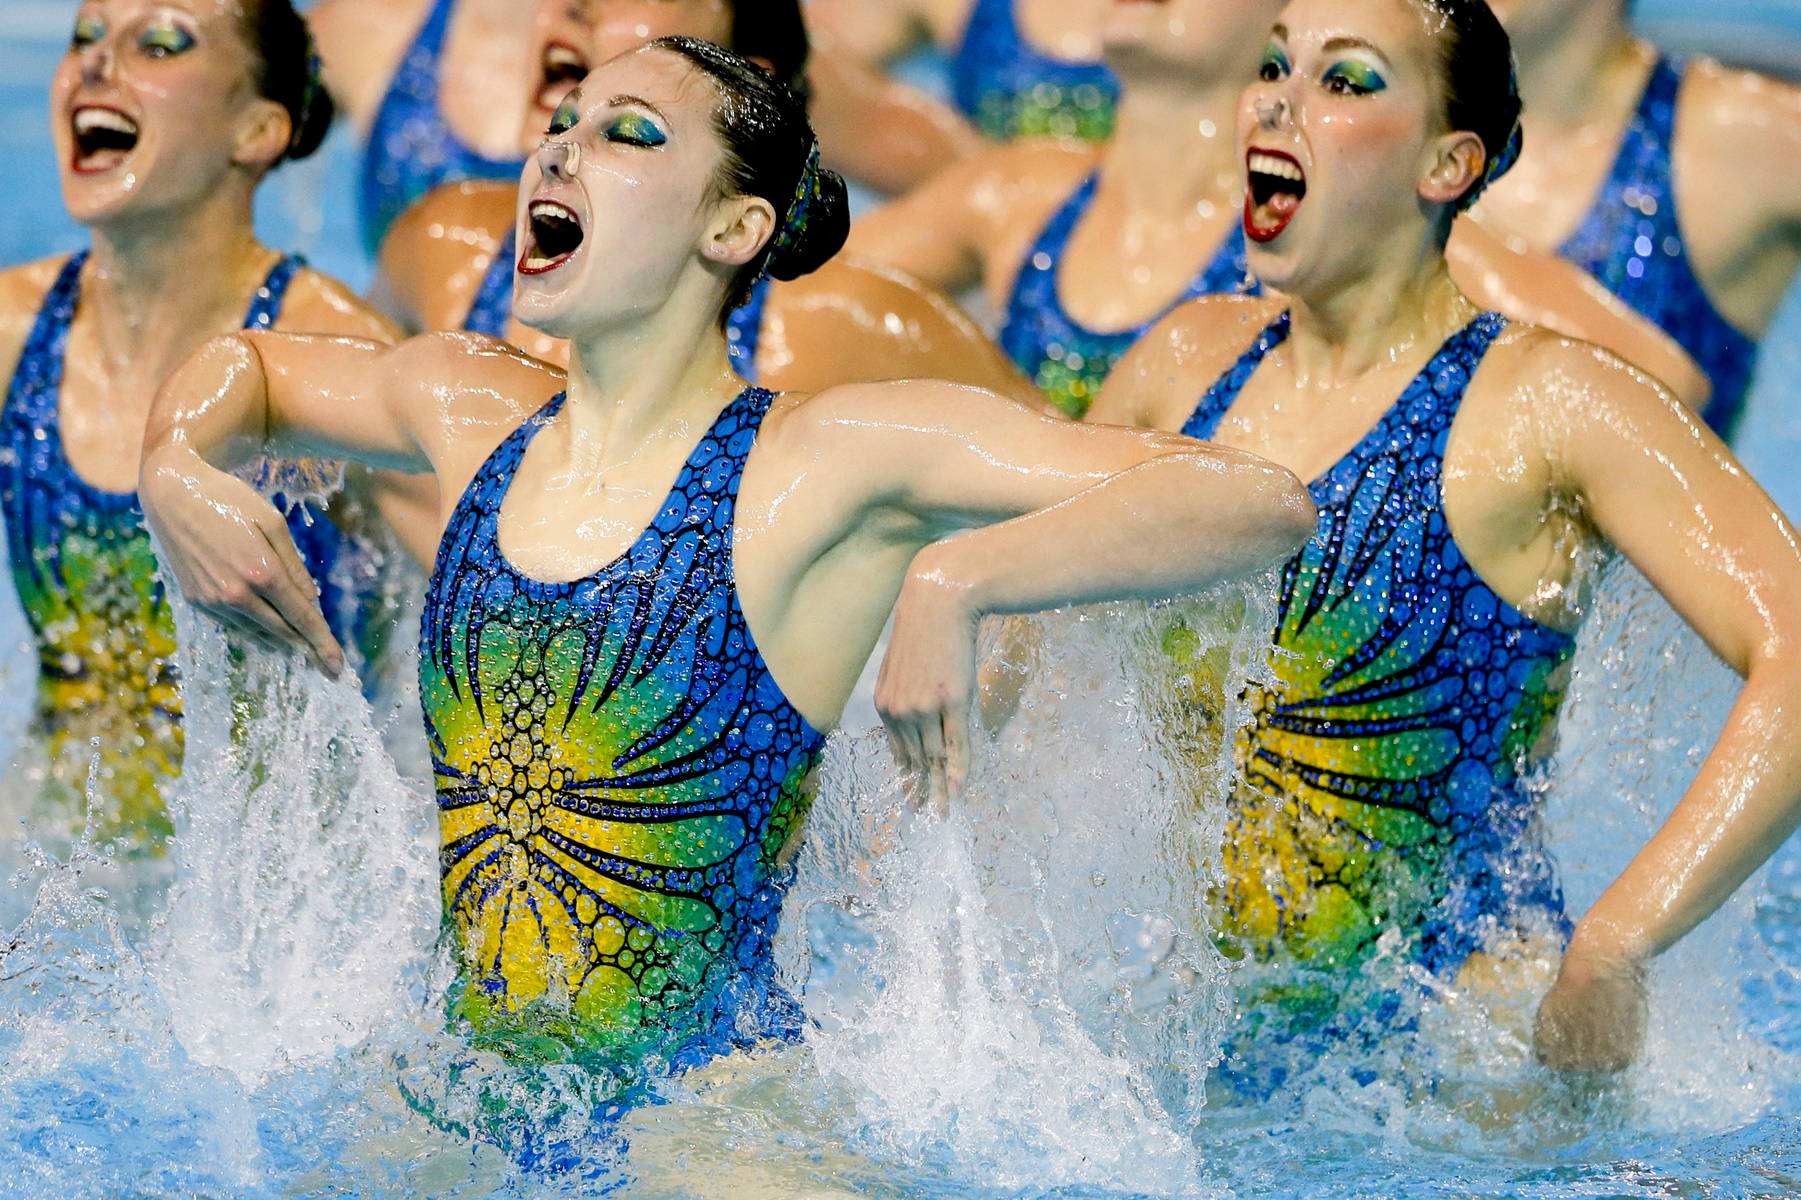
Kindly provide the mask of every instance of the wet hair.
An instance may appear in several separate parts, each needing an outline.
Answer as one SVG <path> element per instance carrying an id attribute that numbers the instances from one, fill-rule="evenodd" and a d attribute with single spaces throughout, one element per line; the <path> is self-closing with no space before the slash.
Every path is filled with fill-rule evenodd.
<path id="1" fill-rule="evenodd" d="M 732 0 L 731 48 L 738 54 L 767 62 L 774 76 L 804 100 L 808 95 L 805 70 L 810 51 L 810 43 L 801 12 L 800 0 Z"/>
<path id="2" fill-rule="evenodd" d="M 794 280 L 819 268 L 843 246 L 850 228 L 846 185 L 839 174 L 819 166 L 817 142 L 801 98 L 767 71 L 740 54 L 692 37 L 665 37 L 649 43 L 649 47 L 678 54 L 713 82 L 718 95 L 713 122 L 725 155 L 717 183 L 723 194 L 754 196 L 767 200 L 777 212 L 778 229 L 760 253 L 731 279 L 721 320 L 747 301 L 757 279 L 766 274 L 780 280 Z"/>
<path id="3" fill-rule="evenodd" d="M 241 30 L 254 58 L 252 76 L 259 95 L 282 106 L 290 116 L 292 133 L 282 161 L 305 159 L 323 142 L 335 115 L 335 106 L 323 82 L 321 62 L 308 26 L 289 0 L 241 0 L 240 13 Z"/>
<path id="4" fill-rule="evenodd" d="M 1517 161 L 1524 143 L 1519 119 L 1523 109 L 1509 35 L 1485 0 L 1415 0 L 1428 14 L 1441 19 L 1435 34 L 1440 51 L 1441 82 L 1445 100 L 1445 115 L 1450 129 L 1475 133 L 1483 142 L 1487 164 L 1483 177 L 1458 201 L 1458 211 L 1471 207 L 1487 187 L 1507 173 Z"/>

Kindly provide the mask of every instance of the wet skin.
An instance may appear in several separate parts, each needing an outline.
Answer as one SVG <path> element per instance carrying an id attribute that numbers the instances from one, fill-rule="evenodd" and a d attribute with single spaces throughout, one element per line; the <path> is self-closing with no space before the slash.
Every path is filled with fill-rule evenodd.
<path id="1" fill-rule="evenodd" d="M 1246 456 L 1165 435 L 1072 426 L 977 391 L 940 382 L 844 386 L 779 397 L 752 449 L 737 504 L 735 559 L 740 602 L 779 687 L 816 728 L 832 726 L 891 609 L 897 625 L 878 693 L 904 765 L 938 798 L 958 789 L 965 768 L 975 621 L 985 612 L 1027 611 L 1083 599 L 1174 594 L 1259 569 L 1293 550 L 1311 531 L 1311 506 L 1293 476 Z M 750 261 L 772 233 L 769 202 L 741 196 L 706 201 L 720 153 L 712 128 L 713 90 L 672 53 L 648 49 L 604 65 L 583 85 L 580 122 L 544 147 L 528 168 L 521 203 L 563 203 L 582 222 L 582 244 L 550 270 L 520 276 L 514 312 L 538 330 L 573 341 L 568 403 L 528 449 L 501 516 L 500 539 L 509 560 L 538 579 L 576 579 L 611 557 L 647 523 L 700 434 L 738 390 L 716 323 L 720 267 Z M 559 373 L 487 338 L 436 334 L 388 351 L 356 343 L 267 337 L 227 338 L 201 353 L 167 386 L 144 470 L 145 501 L 185 589 L 200 602 L 305 641 L 327 666 L 339 659 L 309 597 L 291 585 L 292 550 L 264 504 L 220 470 L 268 429 L 289 450 L 307 446 L 395 468 L 430 471 L 441 486 L 440 522 L 496 443 L 566 383 Z M 657 124 L 666 140 L 654 149 L 609 140 L 606 126 L 625 110 Z"/>
<path id="2" fill-rule="evenodd" d="M 951 293 L 979 284 L 995 311 L 1005 310 L 1023 259 L 1046 224 L 1088 174 L 1099 171 L 1099 186 L 1057 266 L 1060 304 L 1071 318 L 1097 332 L 1128 329 L 1154 319 L 1179 300 L 1199 267 L 1211 260 L 1242 215 L 1243 165 L 1232 136 L 1238 94 L 1258 69 L 1279 3 L 1232 4 L 1222 0 L 1169 0 L 1160 4 L 1121 5 L 1108 18 L 1104 49 L 1123 86 L 1117 131 L 1105 149 L 1048 142 L 1017 143 L 949 168 L 929 184 L 857 222 L 847 249 L 858 258 L 886 263 Z M 1478 230 L 1461 228 L 1453 243 L 1453 268 L 1462 286 L 1486 305 L 1608 346 L 1651 371 L 1697 408 L 1707 400 L 1706 380 L 1671 339 L 1628 311 L 1584 273 L 1547 255 L 1522 256 Z"/>
<path id="3" fill-rule="evenodd" d="M 1517 324 L 1488 353 L 1453 424 L 1444 470 L 1444 512 L 1463 557 L 1503 600 L 1551 627 L 1572 629 L 1580 614 L 1577 562 L 1599 551 L 1627 556 L 1746 683 L 1726 728 L 1674 814 L 1578 924 L 1557 982 L 1539 1010 L 1537 1053 L 1551 1066 L 1619 1069 L 1635 1055 L 1644 1024 L 1643 966 L 1711 913 L 1801 821 L 1801 763 L 1792 716 L 1801 697 L 1801 553 L 1795 532 L 1712 434 L 1656 385 L 1597 348 Z M 1306 173 L 1306 195 L 1279 236 L 1252 251 L 1252 269 L 1290 297 L 1295 334 L 1264 361 L 1218 428 L 1218 442 L 1264 455 L 1311 479 L 1357 442 L 1444 339 L 1477 312 L 1450 281 L 1422 212 L 1455 200 L 1483 157 L 1440 123 L 1431 80 L 1432 45 L 1411 3 L 1392 0 L 1347 14 L 1327 0 L 1297 0 L 1285 10 L 1277 40 L 1291 66 L 1246 89 L 1238 123 L 1241 145 L 1291 154 Z M 1151 428 L 1180 429 L 1200 396 L 1234 363 L 1275 308 L 1213 298 L 1186 306 L 1158 326 L 1116 372 L 1093 415 Z M 1334 57 L 1327 44 L 1351 36 L 1375 46 L 1391 86 L 1378 95 L 1340 95 L 1324 86 Z"/>
<path id="4" fill-rule="evenodd" d="M 1770 78 L 1701 61 L 1692 64 L 1678 96 L 1672 161 L 1680 228 L 1692 264 L 1709 299 L 1735 327 L 1757 339 L 1766 331 L 1801 261 L 1801 89 Z M 1520 64 L 1527 149 L 1519 166 L 1486 197 L 1474 214 L 1489 228 L 1541 251 L 1554 252 L 1577 229 L 1609 172 L 1656 58 L 1656 49 L 1630 35 L 1622 0 L 1508 0 L 1493 6 L 1513 37 Z"/>

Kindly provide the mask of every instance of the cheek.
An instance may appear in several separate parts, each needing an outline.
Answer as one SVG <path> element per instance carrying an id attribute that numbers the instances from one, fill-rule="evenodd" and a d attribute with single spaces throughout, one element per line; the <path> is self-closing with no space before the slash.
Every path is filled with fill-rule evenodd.
<path id="1" fill-rule="evenodd" d="M 1348 178 L 1373 182 L 1388 181 L 1390 190 L 1411 195 L 1420 146 L 1419 131 L 1415 122 L 1382 106 L 1337 105 L 1311 116 L 1309 133 L 1316 155 L 1332 163 L 1335 171 Z"/>

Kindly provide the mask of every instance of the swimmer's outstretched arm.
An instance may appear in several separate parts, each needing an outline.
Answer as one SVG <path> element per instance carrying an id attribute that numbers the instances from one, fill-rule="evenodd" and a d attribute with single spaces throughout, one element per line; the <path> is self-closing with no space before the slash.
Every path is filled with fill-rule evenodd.
<path id="1" fill-rule="evenodd" d="M 163 554 L 186 596 L 223 621 L 275 636 L 306 654 L 328 675 L 341 672 L 343 655 L 319 611 L 317 591 L 276 508 L 230 472 L 264 453 L 342 458 L 411 474 L 429 471 L 460 491 L 485 455 L 530 408 L 516 397 L 547 398 L 561 386 L 562 375 L 494 340 L 466 334 L 430 335 L 389 347 L 367 341 L 256 332 L 213 338 L 166 380 L 148 419 L 140 479 L 140 499 Z"/>
<path id="2" fill-rule="evenodd" d="M 1554 987 L 1539 1009 L 1536 1052 L 1549 1066 L 1574 1069 L 1620 1069 L 1636 1055 L 1644 1028 L 1643 972 L 1647 963 L 1709 917 L 1801 823 L 1801 542 L 1793 528 L 1711 432 L 1672 399 L 1647 387 L 1614 359 L 1565 346 L 1544 366 L 1535 413 L 1555 481 L 1589 522 L 1643 572 L 1681 615 L 1746 682 L 1725 728 L 1673 814 L 1578 923 Z"/>
<path id="3" fill-rule="evenodd" d="M 961 789 L 968 769 L 969 719 L 975 697 L 975 633 L 981 618 L 1123 599 L 1154 599 L 1189 594 L 1275 566 L 1314 533 L 1316 518 L 1310 496 L 1291 472 L 1253 456 L 1166 433 L 1060 422 L 1000 399 L 973 405 L 965 390 L 934 382 L 838 389 L 814 399 L 837 429 L 833 457 L 856 468 L 843 486 L 849 503 L 897 508 L 918 523 L 920 547 L 907 570 L 894 609 L 894 632 L 876 694 L 903 769 L 915 774 L 932 801 L 942 804 Z"/>

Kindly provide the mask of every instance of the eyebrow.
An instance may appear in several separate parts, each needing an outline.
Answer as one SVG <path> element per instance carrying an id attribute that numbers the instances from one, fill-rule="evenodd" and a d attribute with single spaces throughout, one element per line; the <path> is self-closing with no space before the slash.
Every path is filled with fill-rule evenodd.
<path id="1" fill-rule="evenodd" d="M 667 123 L 669 119 L 655 104 L 644 98 L 629 94 L 620 94 L 612 97 L 607 103 L 607 107 L 639 107 L 649 111 Z"/>
<path id="2" fill-rule="evenodd" d="M 1325 53 L 1333 53 L 1349 49 L 1359 49 L 1367 51 L 1386 62 L 1387 58 L 1377 46 L 1365 39 L 1356 37 L 1339 37 L 1327 41 L 1322 48 Z"/>

